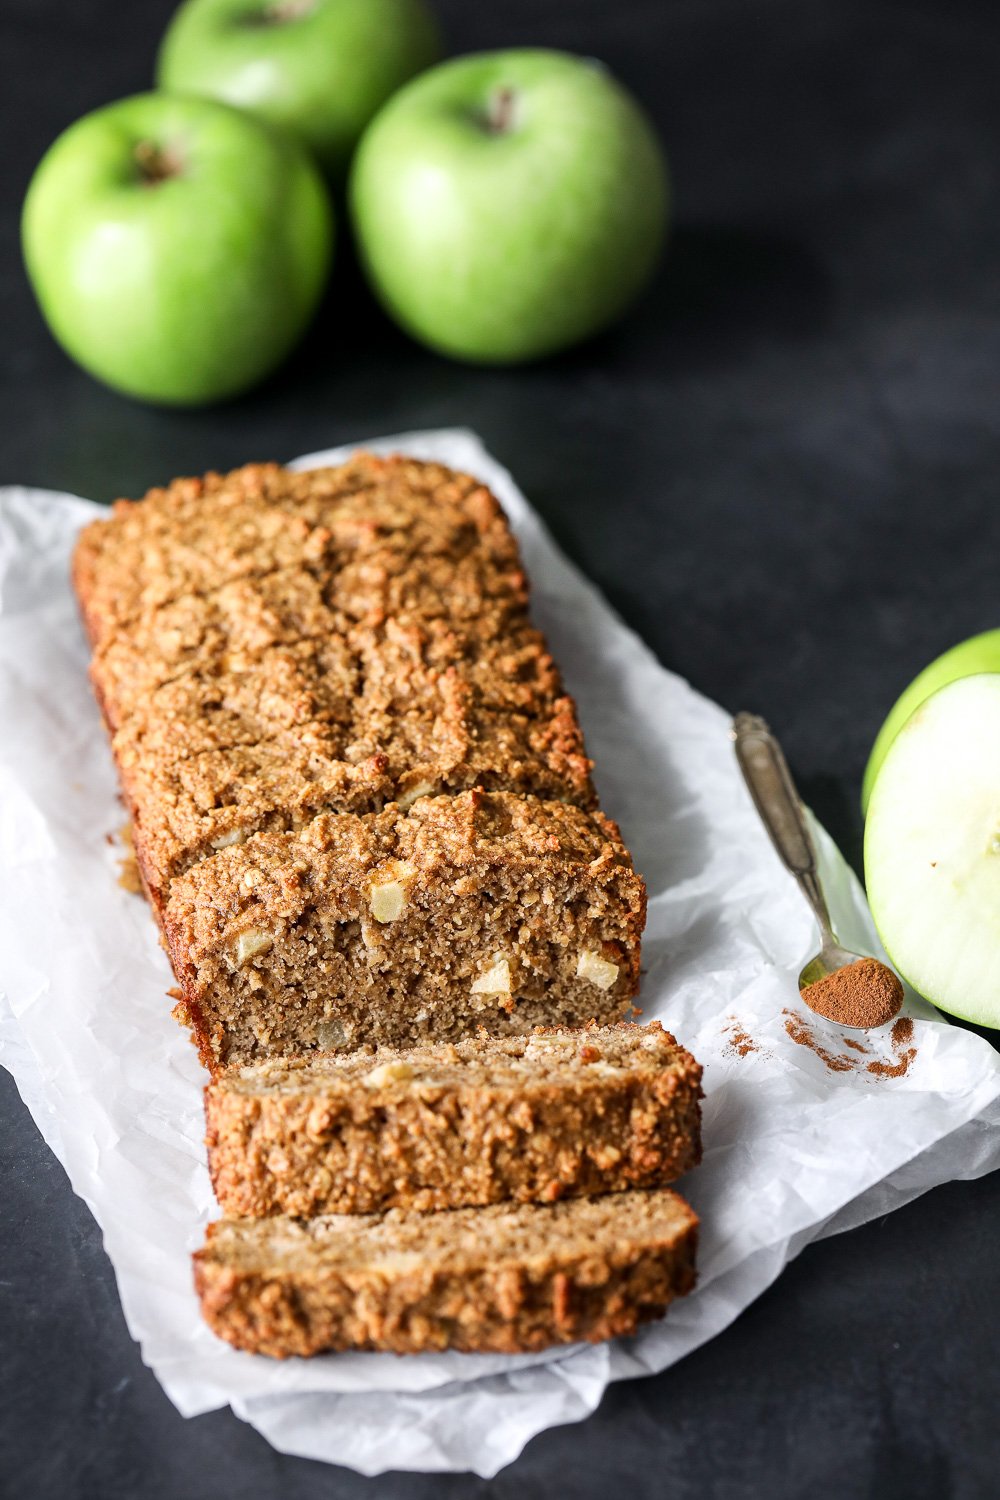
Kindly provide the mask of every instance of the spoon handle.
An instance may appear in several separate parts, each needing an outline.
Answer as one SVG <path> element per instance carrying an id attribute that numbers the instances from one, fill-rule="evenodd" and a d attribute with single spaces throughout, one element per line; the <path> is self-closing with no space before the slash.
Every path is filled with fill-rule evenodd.
<path id="1" fill-rule="evenodd" d="M 784 865 L 793 874 L 819 922 L 824 942 L 834 942 L 828 910 L 818 876 L 815 850 L 802 805 L 780 746 L 766 722 L 755 714 L 739 713 L 733 722 L 732 733 L 738 763 L 757 810 Z"/>

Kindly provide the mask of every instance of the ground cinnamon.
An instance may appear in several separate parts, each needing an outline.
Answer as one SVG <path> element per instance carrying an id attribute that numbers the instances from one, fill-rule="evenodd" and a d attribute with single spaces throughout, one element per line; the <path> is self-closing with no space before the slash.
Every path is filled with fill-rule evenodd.
<path id="1" fill-rule="evenodd" d="M 816 1038 L 803 1018 L 793 1012 L 785 1010 L 785 1029 L 791 1040 L 797 1044 L 810 1048 L 825 1064 L 829 1070 L 837 1072 L 852 1071 L 855 1067 L 855 1060 L 850 1057 L 830 1052 Z"/>
<path id="2" fill-rule="evenodd" d="M 890 1036 L 894 1055 L 897 1060 L 893 1063 L 879 1061 L 868 1064 L 867 1072 L 884 1077 L 899 1077 L 905 1075 L 916 1054 L 916 1046 L 910 1045 L 913 1034 L 913 1021 L 907 1017 L 900 1017 L 893 1026 Z"/>
<path id="3" fill-rule="evenodd" d="M 898 1013 L 904 998 L 901 982 L 891 969 L 873 958 L 861 958 L 801 990 L 802 998 L 813 1011 L 838 1024 L 853 1027 L 874 1028 L 884 1025 Z"/>
<path id="4" fill-rule="evenodd" d="M 743 1058 L 760 1050 L 754 1040 L 741 1025 L 734 1015 L 728 1019 L 723 1031 L 728 1035 L 727 1051 Z"/>
<path id="5" fill-rule="evenodd" d="M 855 1054 L 834 1052 L 822 1044 L 804 1017 L 786 1008 L 783 1012 L 786 1032 L 792 1041 L 811 1050 L 833 1072 L 858 1072 L 864 1070 L 877 1077 L 898 1078 L 905 1075 L 917 1054 L 917 1047 L 913 1041 L 913 1021 L 907 1017 L 898 1017 L 889 1034 L 892 1060 L 876 1059 L 865 1064 L 864 1058 L 872 1056 L 871 1049 L 855 1039 L 843 1038 L 844 1043 Z"/>

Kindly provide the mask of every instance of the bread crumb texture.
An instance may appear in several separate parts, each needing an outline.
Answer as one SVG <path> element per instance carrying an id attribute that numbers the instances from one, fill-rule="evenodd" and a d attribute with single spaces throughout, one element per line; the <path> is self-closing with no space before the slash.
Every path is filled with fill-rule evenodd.
<path id="1" fill-rule="evenodd" d="M 566 1030 L 540 1028 L 527 1037 L 496 1038 L 484 1032 L 449 1043 L 423 1043 L 406 1050 L 382 1046 L 343 1054 L 319 1052 L 224 1070 L 206 1090 L 207 1147 L 213 1186 L 225 1215 L 246 1218 L 282 1214 L 304 1218 L 326 1213 L 372 1213 L 392 1207 L 442 1209 L 512 1200 L 554 1202 L 561 1198 L 669 1184 L 700 1160 L 701 1068 L 657 1022 Z"/>
<path id="2" fill-rule="evenodd" d="M 554 1344 L 602 1340 L 631 1333 L 693 1287 L 698 1220 L 692 1210 L 669 1188 L 569 1200 L 553 1205 L 505 1204 L 424 1214 L 395 1209 L 375 1216 L 332 1215 L 311 1219 L 224 1220 L 210 1226 L 207 1243 L 195 1256 L 196 1287 L 206 1319 L 215 1332 L 239 1349 L 279 1357 L 355 1349 L 415 1353 L 444 1350 L 509 1353 L 539 1350 Z"/>

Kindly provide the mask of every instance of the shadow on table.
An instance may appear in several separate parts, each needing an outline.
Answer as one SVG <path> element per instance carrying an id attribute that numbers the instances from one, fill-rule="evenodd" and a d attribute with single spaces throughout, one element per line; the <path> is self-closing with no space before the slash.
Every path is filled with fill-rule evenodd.
<path id="1" fill-rule="evenodd" d="M 792 239 L 735 229 L 680 227 L 668 249 L 664 266 L 648 298 L 654 337 L 662 337 L 665 324 L 672 324 L 684 337 L 686 355 L 708 335 L 708 351 L 730 351 L 763 338 L 773 342 L 810 337 L 827 326 L 832 305 L 832 279 L 807 246 Z"/>

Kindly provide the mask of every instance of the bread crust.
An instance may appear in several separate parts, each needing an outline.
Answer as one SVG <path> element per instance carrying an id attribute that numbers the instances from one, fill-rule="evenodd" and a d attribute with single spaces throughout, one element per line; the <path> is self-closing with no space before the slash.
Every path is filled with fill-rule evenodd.
<path id="1" fill-rule="evenodd" d="M 303 1218 L 332 1213 L 366 1214 L 397 1207 L 426 1211 L 510 1201 L 552 1202 L 565 1197 L 665 1186 L 700 1161 L 701 1068 L 656 1021 L 643 1028 L 629 1024 L 576 1031 L 537 1028 L 530 1038 L 478 1038 L 408 1050 L 371 1048 L 341 1057 L 329 1054 L 223 1072 L 205 1090 L 208 1162 L 216 1197 L 226 1217 L 248 1218 L 282 1214 Z"/>
<path id="2" fill-rule="evenodd" d="M 698 1216 L 676 1195 L 665 1189 L 567 1201 L 550 1207 L 498 1205 L 426 1215 L 392 1212 L 367 1219 L 222 1221 L 209 1227 L 206 1244 L 194 1257 L 195 1288 L 212 1331 L 238 1349 L 279 1358 L 327 1351 L 372 1350 L 412 1354 L 445 1350 L 513 1354 L 581 1341 L 595 1342 L 632 1333 L 694 1287 Z"/>
<path id="3" fill-rule="evenodd" d="M 297 473 L 267 464 L 176 482 L 139 502 L 117 501 L 109 518 L 85 527 L 74 550 L 73 579 L 93 652 L 90 679 L 109 730 L 147 888 L 161 911 L 174 876 L 233 840 L 262 830 L 299 828 L 319 812 L 374 812 L 393 801 L 480 786 L 529 793 L 592 808 L 595 798 L 576 713 L 542 637 L 529 620 L 527 587 L 516 543 L 497 501 L 479 482 L 438 465 L 359 453 L 341 467 Z"/>

